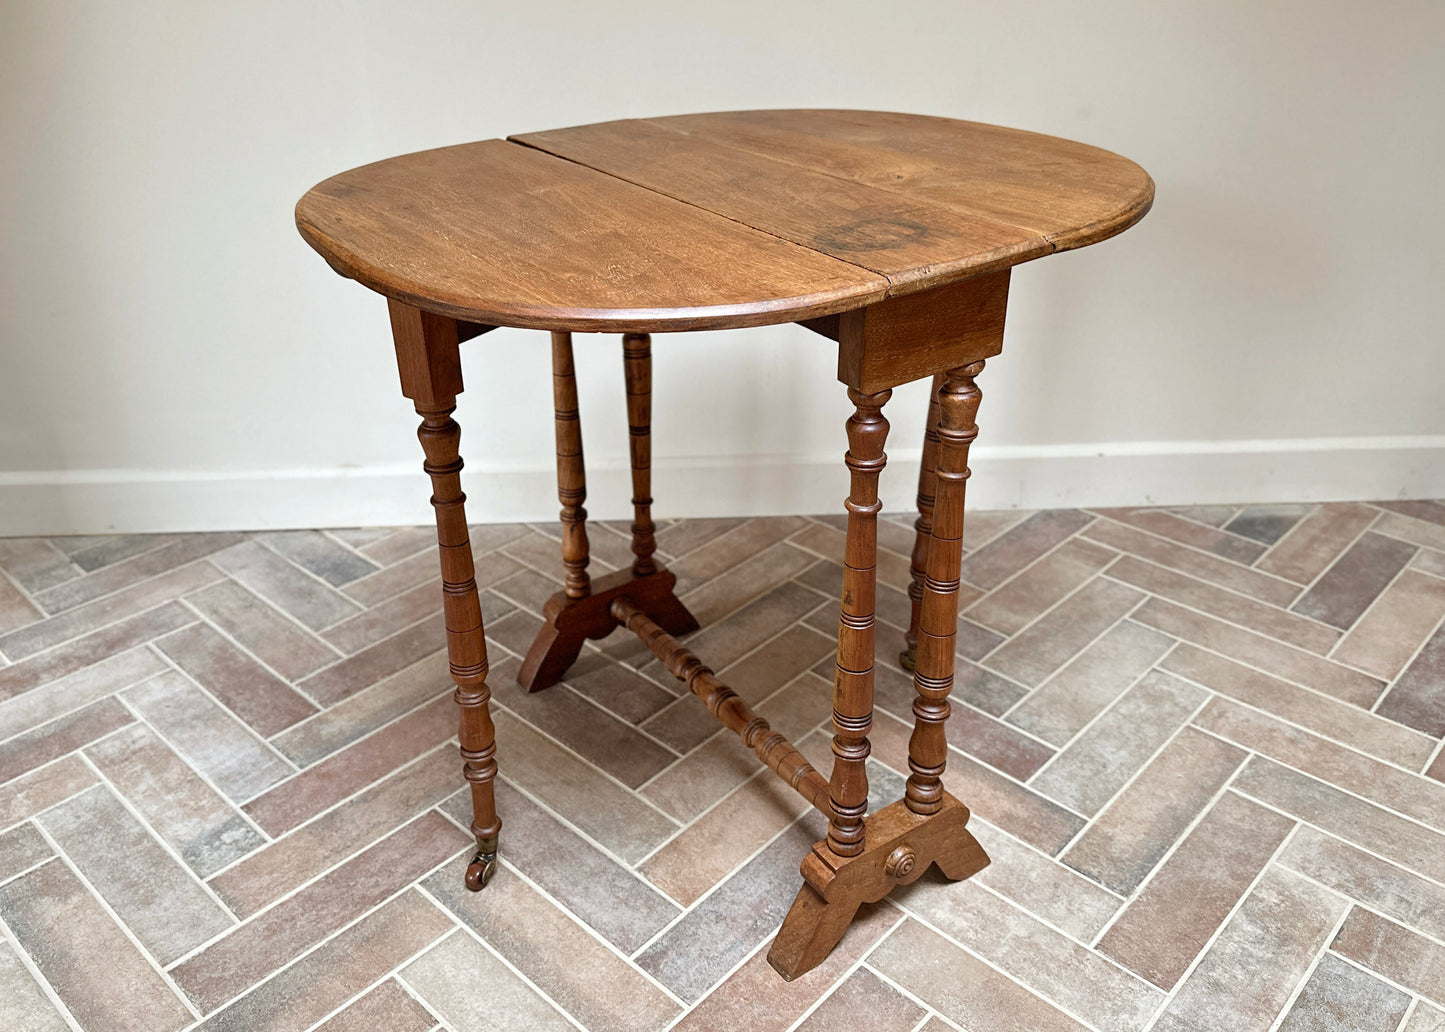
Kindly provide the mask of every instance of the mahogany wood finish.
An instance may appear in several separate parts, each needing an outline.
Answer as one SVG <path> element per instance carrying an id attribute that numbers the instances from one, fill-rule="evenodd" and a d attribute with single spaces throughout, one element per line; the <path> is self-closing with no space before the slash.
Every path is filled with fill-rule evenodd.
<path id="1" fill-rule="evenodd" d="M 985 364 L 981 361 L 948 371 L 939 392 L 938 457 L 935 501 L 920 616 L 913 683 L 918 696 L 913 705 L 915 725 L 909 744 L 910 773 L 904 795 L 908 809 L 923 816 L 939 812 L 944 794 L 941 783 L 947 755 L 945 727 L 950 711 L 948 696 L 952 689 L 966 481 L 970 474 L 967 464 L 969 448 L 979 432 L 975 420 L 982 394 L 973 381 Z"/>
<path id="2" fill-rule="evenodd" d="M 488 666 L 485 638 L 461 487 L 460 428 L 451 416 L 463 387 L 458 351 L 458 328 L 455 321 L 391 301 L 389 306 L 403 394 L 413 400 L 422 421 L 418 434 L 425 456 L 424 468 L 432 483 L 444 596 L 444 612 L 450 672 L 457 686 L 454 697 L 460 709 L 459 738 L 464 777 L 470 786 L 477 851 L 465 874 L 466 885 L 477 890 L 488 883 L 495 869 L 500 825 L 494 801 L 495 733 L 489 710 Z"/>
<path id="3" fill-rule="evenodd" d="M 651 360 L 650 337 L 646 334 L 626 334 L 623 339 L 625 380 L 629 429 L 629 446 L 633 493 L 634 518 L 631 527 L 633 561 L 632 572 L 635 577 L 645 577 L 656 572 L 657 566 L 652 557 L 656 549 L 654 523 L 651 516 Z"/>
<path id="4" fill-rule="evenodd" d="M 560 679 L 586 643 L 625 624 L 771 768 L 829 818 L 829 833 L 802 862 L 804 882 L 768 957 L 790 979 L 821 962 L 859 909 L 935 865 L 949 878 L 967 878 L 989 861 L 967 828 L 968 809 L 943 789 L 968 454 L 980 395 L 973 378 L 1001 350 L 1011 267 L 1047 254 L 1104 240 L 1136 223 L 1152 205 L 1153 183 L 1137 164 L 1098 148 L 1012 129 L 924 116 L 859 111 L 797 110 L 716 113 L 614 122 L 441 148 L 382 161 L 329 178 L 302 197 L 295 212 L 300 233 L 335 269 L 389 298 L 403 393 L 415 401 L 437 517 L 449 654 L 461 712 L 461 744 L 479 848 L 466 879 L 473 889 L 484 885 L 496 863 L 495 742 L 488 707 L 486 651 L 460 487 L 459 430 L 450 416 L 462 387 L 459 343 L 501 325 L 552 331 L 565 586 L 543 606 L 544 624 L 521 667 L 519 681 L 536 691 Z M 838 344 L 838 378 L 850 388 L 848 526 L 835 681 L 833 777 L 826 779 L 676 639 L 698 625 L 674 593 L 676 577 L 656 560 L 651 491 L 651 333 L 800 322 Z M 893 386 L 935 376 L 920 479 L 910 595 L 914 610 L 901 661 L 913 670 L 917 696 L 905 797 L 868 816 L 867 756 L 873 693 L 877 497 L 887 425 L 880 411 Z M 570 332 L 622 332 L 634 505 L 631 569 L 589 579 L 584 470 Z"/>
<path id="5" fill-rule="evenodd" d="M 559 500 L 561 504 L 560 520 L 563 528 L 562 551 L 565 570 L 564 593 L 570 599 L 586 598 L 590 592 L 590 581 L 587 571 L 589 560 L 589 543 L 586 530 L 586 511 L 583 506 L 586 496 L 584 456 L 571 334 L 566 332 L 553 332 L 552 339 L 556 464 Z"/>
<path id="6" fill-rule="evenodd" d="M 887 458 L 883 450 L 889 426 L 881 411 L 892 391 L 868 394 L 850 388 L 848 394 L 856 409 L 847 422 L 849 449 L 844 459 L 851 475 L 851 492 L 845 503 L 848 514 L 834 687 L 832 750 L 835 758 L 831 780 L 832 813 L 827 841 L 830 851 L 840 856 L 856 856 L 863 851 L 863 821 L 869 798 L 865 763 L 871 750 L 867 737 L 872 721 L 874 681 L 877 516 L 882 507 L 878 499 L 878 480 Z"/>
<path id="7" fill-rule="evenodd" d="M 899 658 L 901 667 L 910 672 L 914 671 L 921 606 L 925 582 L 937 480 L 936 473 L 939 439 L 939 391 L 943 384 L 943 374 L 936 374 L 933 380 L 926 421 L 916 502 L 919 515 L 915 522 L 915 542 L 911 555 L 909 596 L 911 604 L 910 626 L 905 636 L 905 647 Z"/>

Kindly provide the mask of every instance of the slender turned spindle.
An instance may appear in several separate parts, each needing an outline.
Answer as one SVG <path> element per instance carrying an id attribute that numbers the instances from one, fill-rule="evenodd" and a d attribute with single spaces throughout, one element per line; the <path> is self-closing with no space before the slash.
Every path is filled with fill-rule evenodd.
<path id="1" fill-rule="evenodd" d="M 945 727 L 950 711 L 948 696 L 952 687 L 966 482 L 970 474 L 967 463 L 969 448 L 979 431 L 975 421 L 982 393 L 973 381 L 985 366 L 981 361 L 948 371 L 938 396 L 940 410 L 936 497 L 919 625 L 914 681 L 917 697 L 914 703 L 915 725 L 909 743 L 909 776 L 905 792 L 906 806 L 916 814 L 936 814 L 942 805 L 942 780 L 947 754 Z"/>
<path id="2" fill-rule="evenodd" d="M 655 526 L 650 513 L 652 501 L 650 483 L 651 446 L 650 433 L 651 409 L 651 362 L 650 337 L 646 334 L 626 334 L 623 338 L 625 383 L 630 436 L 629 440 L 632 477 L 634 517 L 631 527 L 632 550 L 635 557 L 632 566 L 633 577 L 649 576 L 658 570 L 652 557 L 655 551 Z"/>
<path id="3" fill-rule="evenodd" d="M 610 611 L 618 621 L 637 635 L 669 672 L 686 686 L 726 728 L 733 731 L 768 767 L 824 814 L 829 811 L 829 784 L 782 734 L 773 730 L 765 719 L 755 715 L 744 701 L 693 653 L 623 595 L 612 602 Z"/>
<path id="4" fill-rule="evenodd" d="M 589 559 L 589 544 L 586 528 L 587 513 L 583 505 L 586 497 L 585 470 L 571 334 L 566 332 L 552 332 L 552 347 L 557 479 L 562 529 L 562 551 L 565 570 L 564 591 L 569 599 L 586 598 L 590 593 L 590 580 L 587 570 Z"/>
<path id="5" fill-rule="evenodd" d="M 919 515 L 915 522 L 915 541 L 911 557 L 910 582 L 908 593 L 911 604 L 910 624 L 905 636 L 905 648 L 899 658 L 901 666 L 908 671 L 914 671 L 921 606 L 923 595 L 935 499 L 939 436 L 939 391 L 943 384 L 943 374 L 938 374 L 933 379 L 928 409 L 916 502 Z"/>
<path id="6" fill-rule="evenodd" d="M 460 745 L 464 774 L 471 790 L 474 818 L 472 827 L 479 851 L 465 875 L 468 886 L 477 890 L 489 881 L 495 866 L 500 825 L 495 806 L 494 781 L 497 771 L 494 727 L 489 711 L 488 662 L 475 574 L 464 509 L 466 497 L 461 488 L 460 427 L 451 417 L 456 404 L 453 397 L 443 409 L 416 408 L 422 419 L 418 434 L 425 456 L 424 469 L 431 479 L 433 492 L 431 501 L 436 515 L 444 595 L 444 615 L 451 675 L 457 686 L 454 697 L 460 709 Z"/>
<path id="7" fill-rule="evenodd" d="M 832 744 L 834 762 L 830 785 L 831 809 L 827 846 L 838 856 L 855 856 L 863 851 L 863 821 L 868 805 L 866 762 L 870 752 L 868 737 L 872 722 L 874 680 L 877 516 L 882 507 L 878 499 L 878 478 L 886 462 L 884 447 L 889 425 L 880 411 L 891 395 L 889 390 L 871 394 L 852 389 L 847 393 L 856 410 L 846 423 L 849 447 L 845 460 L 851 475 L 851 492 L 845 503 L 848 515 L 834 689 L 833 718 L 835 733 Z"/>

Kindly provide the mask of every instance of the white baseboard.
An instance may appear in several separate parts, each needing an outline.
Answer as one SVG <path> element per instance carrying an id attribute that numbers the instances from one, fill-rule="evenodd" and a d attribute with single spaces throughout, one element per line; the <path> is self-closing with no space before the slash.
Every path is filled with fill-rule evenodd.
<path id="1" fill-rule="evenodd" d="M 1196 442 L 1132 442 L 1073 445 L 975 447 L 968 500 L 971 508 L 1036 508 L 1107 505 L 1166 505 L 1445 497 L 1445 435 Z M 228 472 L 112 470 L 0 473 L 0 536 L 399 525 L 431 522 L 427 482 L 419 468 L 407 466 L 325 470 L 284 470 Z M 849 485 L 840 454 L 658 459 L 653 474 L 657 517 L 754 515 L 839 511 Z M 489 468 L 474 461 L 463 476 L 471 522 L 552 520 L 557 510 L 553 467 Z M 595 518 L 628 518 L 630 489 L 627 466 L 594 464 L 589 470 L 589 513 Z M 906 512 L 913 504 L 919 451 L 894 448 L 882 485 L 886 509 Z"/>

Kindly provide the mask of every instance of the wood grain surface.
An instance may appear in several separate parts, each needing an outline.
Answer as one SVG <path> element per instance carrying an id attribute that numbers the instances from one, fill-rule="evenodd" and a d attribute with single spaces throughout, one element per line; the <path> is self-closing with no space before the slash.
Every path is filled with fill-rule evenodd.
<path id="1" fill-rule="evenodd" d="M 1138 221 L 1152 201 L 1153 183 L 1137 164 L 1098 148 L 1027 132 L 942 118 L 857 111 L 758 111 L 620 121 L 459 145 L 392 158 L 334 176 L 309 191 L 297 205 L 297 224 L 306 240 L 338 271 L 397 301 L 471 323 L 566 330 L 645 332 L 761 325 L 827 316 L 1105 239 Z"/>

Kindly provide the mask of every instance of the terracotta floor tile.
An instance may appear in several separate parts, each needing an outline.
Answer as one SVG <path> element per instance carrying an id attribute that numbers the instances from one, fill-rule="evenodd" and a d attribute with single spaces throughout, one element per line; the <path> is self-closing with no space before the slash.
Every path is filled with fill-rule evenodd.
<path id="1" fill-rule="evenodd" d="M 212 562 L 243 586 L 313 631 L 322 630 L 360 611 L 360 607 L 331 587 L 303 572 L 273 552 L 254 542 L 247 541 L 213 557 Z"/>
<path id="2" fill-rule="evenodd" d="M 431 894 L 549 997 L 588 1028 L 602 1032 L 655 1032 L 670 1023 L 682 1008 L 621 957 L 612 952 L 505 866 L 484 892 L 472 893 L 446 872 L 438 872 L 423 883 Z"/>
<path id="3" fill-rule="evenodd" d="M 655 535 L 659 549 L 675 557 L 680 557 L 745 523 L 746 518 L 680 519 L 669 526 L 660 528 Z"/>
<path id="4" fill-rule="evenodd" d="M 317 707 L 222 636 L 208 625 L 196 624 L 155 640 L 155 647 L 245 723 L 264 737 L 269 737 L 317 712 Z"/>
<path id="5" fill-rule="evenodd" d="M 1394 512 L 1387 512 L 1380 517 L 1373 529 L 1380 533 L 1423 547 L 1439 550 L 1445 550 L 1445 528 L 1431 521 L 1425 521 Z"/>
<path id="6" fill-rule="evenodd" d="M 846 539 L 846 535 L 843 529 L 811 522 L 808 526 L 793 534 L 788 540 L 795 545 L 827 560 L 841 569 Z M 877 582 L 880 587 L 885 586 L 901 592 L 906 592 L 911 582 L 911 565 L 907 556 L 880 548 L 877 554 Z M 836 589 L 830 593 L 836 597 L 841 591 L 841 577 Z"/>
<path id="7" fill-rule="evenodd" d="M 182 536 L 159 548 L 113 564 L 37 593 L 34 600 L 48 612 L 53 613 L 72 608 L 121 590 L 223 550 L 244 540 L 241 534 L 212 533 Z"/>
<path id="8" fill-rule="evenodd" d="M 66 553 L 77 566 L 88 572 L 159 548 L 176 540 L 180 535 L 168 534 L 129 534 L 92 537 L 78 537 L 52 538 L 52 543 Z"/>
<path id="9" fill-rule="evenodd" d="M 97 779 L 92 769 L 77 755 L 71 754 L 0 785 L 0 826 L 7 826 L 26 819 L 96 783 Z"/>
<path id="10" fill-rule="evenodd" d="M 1226 792 L 1185 838 L 1098 942 L 1098 950 L 1165 990 L 1172 989 L 1254 881 L 1292 829 L 1294 822 L 1241 796 Z"/>
<path id="11" fill-rule="evenodd" d="M 177 603 L 169 603 L 93 632 L 0 669 L 0 702 L 145 643 L 157 636 L 194 622 L 195 616 Z"/>
<path id="12" fill-rule="evenodd" d="M 1322 658 L 1232 625 L 1155 598 L 1144 603 L 1133 615 L 1134 620 L 1173 636 L 1225 655 L 1278 676 L 1365 708 L 1371 706 L 1384 689 L 1381 681 Z"/>
<path id="13" fill-rule="evenodd" d="M 285 678 L 294 681 L 337 659 L 337 653 L 287 616 L 236 582 L 228 579 L 188 594 L 184 599 L 208 620 Z"/>
<path id="14" fill-rule="evenodd" d="M 430 949 L 401 970 L 401 979 L 454 1029 L 476 1032 L 508 1027 L 529 1032 L 576 1032 L 576 1026 L 501 961 L 467 933 L 459 930 Z M 498 1015 L 505 1015 L 506 1026 L 497 1024 Z"/>
<path id="15" fill-rule="evenodd" d="M 1416 1006 L 1410 1017 L 1401 1028 L 1399 1032 L 1445 1032 L 1445 1010 L 1439 1009 L 1416 997 Z"/>
<path id="16" fill-rule="evenodd" d="M 1116 624 L 1087 646 L 1004 717 L 1007 721 L 1056 746 L 1063 746 L 1113 703 L 1140 677 L 1175 644 L 1172 638 L 1130 620 L 1125 620 Z"/>
<path id="17" fill-rule="evenodd" d="M 33 824 L 27 822 L 0 834 L 0 882 L 5 881 L 55 855 L 54 851 Z"/>
<path id="18" fill-rule="evenodd" d="M 1104 1032 L 1135 1032 L 1143 1028 L 1165 998 L 1156 988 L 1058 932 L 973 882 L 951 883 L 931 872 L 910 886 L 895 891 L 892 898 L 905 909 L 1015 978 L 1025 981 L 1039 995 Z"/>
<path id="19" fill-rule="evenodd" d="M 1161 667 L 1220 693 L 1389 762 L 1418 770 L 1435 750 L 1436 742 L 1427 736 L 1343 702 L 1300 688 L 1261 672 L 1184 643 L 1161 662 Z"/>
<path id="20" fill-rule="evenodd" d="M 498 760 L 515 780 L 527 786 L 529 793 L 605 848 L 629 863 L 637 862 L 678 830 L 678 824 L 602 773 L 552 742 L 506 711 L 493 712 L 499 744 Z"/>
<path id="21" fill-rule="evenodd" d="M 291 774 L 293 769 L 269 748 L 251 731 L 178 673 L 167 671 L 127 690 L 121 696 L 163 737 L 174 750 L 236 803 L 251 798 Z"/>
<path id="22" fill-rule="evenodd" d="M 1240 792 L 1336 836 L 1437 881 L 1445 882 L 1445 836 L 1302 774 L 1260 757 L 1251 758 L 1232 786 Z"/>
<path id="23" fill-rule="evenodd" d="M 638 964 L 690 1005 L 696 1001 L 778 927 L 801 883 L 797 867 L 806 853 L 827 831 L 821 814 L 804 816 L 730 877 L 636 958 Z"/>
<path id="24" fill-rule="evenodd" d="M 1085 1032 L 1088 1028 L 1013 980 L 912 919 L 899 926 L 868 958 L 868 964 L 956 1023 L 975 1032 Z"/>
<path id="25" fill-rule="evenodd" d="M 644 881 L 513 787 L 504 777 L 496 783 L 499 811 L 506 814 L 503 851 L 507 861 L 625 954 L 632 954 L 680 913 L 680 909 Z M 442 808 L 465 827 L 471 825 L 471 795 L 462 790 L 448 799 Z M 461 869 L 440 874 L 459 884 Z"/>
<path id="26" fill-rule="evenodd" d="M 375 571 L 379 568 L 378 564 L 316 530 L 289 530 L 256 534 L 253 538 L 307 571 L 334 586 L 339 587 Z"/>
<path id="27" fill-rule="evenodd" d="M 1426 573 L 1439 578 L 1445 578 L 1445 551 L 1429 548 L 1421 548 L 1410 564 L 1410 568 Z"/>
<path id="28" fill-rule="evenodd" d="M 436 1027 L 436 1022 L 432 1015 L 393 978 L 382 982 L 319 1026 L 315 1032 L 428 1032 Z"/>
<path id="29" fill-rule="evenodd" d="M 164 604 L 221 579 L 224 575 L 209 562 L 201 561 L 186 565 L 106 597 L 66 611 L 0 637 L 0 651 L 13 661 L 65 642 L 73 638 Z"/>
<path id="30" fill-rule="evenodd" d="M 737 525 L 682 554 L 671 566 L 679 573 L 702 579 L 713 578 L 775 543 L 810 525 L 805 519 L 793 516 L 753 518 Z"/>
<path id="31" fill-rule="evenodd" d="M 1116 557 L 1116 553 L 1081 539 L 1071 539 L 1044 555 L 1010 579 L 967 607 L 968 617 L 983 625 L 1004 634 L 1014 634 L 1081 585 Z"/>
<path id="32" fill-rule="evenodd" d="M 57 858 L 0 887 L 0 916 L 57 995 L 83 1028 L 116 1032 L 169 1032 L 191 1023 L 193 1015 L 63 862 Z"/>
<path id="33" fill-rule="evenodd" d="M 1313 512 L 1313 506 L 1305 504 L 1286 504 L 1249 505 L 1223 524 L 1223 529 L 1267 545 L 1273 545 L 1279 540 L 1305 516 Z"/>
<path id="34" fill-rule="evenodd" d="M 198 1026 L 203 1032 L 302 1032 L 367 986 L 455 928 L 451 920 L 413 888 L 387 903 Z"/>
<path id="35" fill-rule="evenodd" d="M 915 1002 L 865 967 L 860 967 L 840 984 L 834 992 L 797 1027 L 797 1032 L 857 1032 L 860 1015 L 867 1015 L 867 1025 L 871 1032 L 911 1032 L 927 1012 Z"/>
<path id="36" fill-rule="evenodd" d="M 437 548 L 437 534 L 434 525 L 398 528 L 375 528 L 330 532 L 381 566 L 389 566 L 420 551 Z"/>
<path id="37" fill-rule="evenodd" d="M 280 835 L 449 739 L 456 733 L 457 718 L 454 700 L 442 696 L 323 760 L 245 804 L 243 808 L 269 835 Z"/>
<path id="38" fill-rule="evenodd" d="M 1245 752 L 1186 726 L 1113 801 L 1063 856 L 1064 862 L 1116 892 L 1127 895 L 1144 880 L 1201 809 L 1227 781 L 1245 759 Z"/>
<path id="39" fill-rule="evenodd" d="M 13 948 L 8 942 L 0 942 L 0 1000 L 5 1000 L 5 1017 L 10 1027 L 28 1032 L 67 1032 L 71 1027 L 53 1005 L 40 986 L 26 969 Z"/>
<path id="40" fill-rule="evenodd" d="M 1092 510 L 1113 520 L 1202 551 L 1210 552 L 1243 565 L 1250 565 L 1267 550 L 1259 543 L 1211 528 L 1168 512 L 1152 509 L 1125 508 Z"/>
<path id="41" fill-rule="evenodd" d="M 712 1032 L 721 1028 L 741 1032 L 784 1032 L 897 923 L 902 916 L 898 910 L 886 904 L 862 906 L 855 921 L 834 951 L 808 976 L 784 983 L 765 959 L 771 943 L 766 943 L 682 1017 L 672 1032 Z M 767 1006 L 758 1006 L 761 999 L 766 999 Z"/>
<path id="42" fill-rule="evenodd" d="M 172 969 L 171 976 L 203 1014 L 208 1013 L 242 993 L 331 934 L 344 927 L 466 847 L 473 839 L 439 814 L 429 813 L 410 823 L 265 912 L 245 922 Z"/>
<path id="43" fill-rule="evenodd" d="M 1267 1028 L 1273 1022 L 1348 905 L 1330 892 L 1276 866 L 1268 870 L 1225 926 L 1196 968 L 1187 977 L 1154 1027 L 1161 1032 L 1189 1032 L 1227 1028 Z"/>
<path id="44" fill-rule="evenodd" d="M 1366 671 L 1385 680 L 1392 680 L 1413 656 L 1445 614 L 1445 580 L 1406 569 L 1379 597 L 1334 651 L 1331 658 Z"/>
<path id="45" fill-rule="evenodd" d="M 1445 685 L 1445 626 L 1441 626 L 1432 636 L 1381 700 L 1376 710 L 1380 715 L 1407 725 L 1435 738 L 1445 737 L 1445 693 L 1440 686 Z"/>
<path id="46" fill-rule="evenodd" d="M 990 865 L 977 874 L 973 879 L 1083 942 L 1091 942 L 1124 903 L 1123 899 L 1046 855 L 1025 844 L 974 814 L 968 826 L 992 860 Z"/>
<path id="47" fill-rule="evenodd" d="M 1439 829 L 1445 829 L 1445 786 L 1419 775 L 1400 770 L 1222 698 L 1214 698 L 1195 721 L 1195 725 L 1223 738 L 1376 802 L 1383 803 L 1408 816 Z"/>
<path id="48" fill-rule="evenodd" d="M 809 805 L 799 794 L 767 770 L 759 770 L 641 864 L 638 872 L 682 906 L 690 906 L 744 860 L 809 809 Z"/>
<path id="49" fill-rule="evenodd" d="M 112 697 L 106 697 L 81 709 L 57 718 L 41 726 L 0 743 L 0 783 L 10 781 L 133 722 L 134 717 Z"/>
<path id="50" fill-rule="evenodd" d="M 44 615 L 41 610 L 30 602 L 17 586 L 4 576 L 0 574 L 0 652 L 9 655 L 3 643 L 10 633 L 42 619 Z"/>
<path id="51" fill-rule="evenodd" d="M 1409 929 L 1355 905 L 1331 945 L 1331 950 L 1432 1001 L 1445 1001 L 1445 947 L 1429 940 Z"/>
<path id="52" fill-rule="evenodd" d="M 335 703 L 445 647 L 446 639 L 443 614 L 436 613 L 420 622 L 309 676 L 298 682 L 298 688 L 325 707 Z"/>
<path id="53" fill-rule="evenodd" d="M 1367 532 L 1359 538 L 1293 606 L 1292 610 L 1344 630 L 1348 630 L 1413 557 L 1416 548 L 1394 539 Z"/>
<path id="54" fill-rule="evenodd" d="M 1207 698 L 1205 691 L 1164 673 L 1152 670 L 1066 747 L 1030 783 L 1030 787 L 1084 815 L 1093 817 L 1160 748 L 1165 744 Z"/>
<path id="55" fill-rule="evenodd" d="M 168 669 L 164 662 L 147 648 L 136 648 L 109 657 L 73 673 L 48 682 L 0 703 L 0 740 L 35 728 L 66 713 L 98 701 L 115 692 Z"/>
<path id="56" fill-rule="evenodd" d="M 172 847 L 202 879 L 263 845 L 265 840 L 226 799 L 198 775 L 146 725 L 137 723 L 85 748 L 85 754 L 159 836 Z"/>
<path id="57" fill-rule="evenodd" d="M 451 695 L 455 688 L 444 649 L 440 650 L 383 679 L 274 737 L 271 744 L 300 768 L 309 766 L 428 701 Z"/>
<path id="58" fill-rule="evenodd" d="M 33 594 L 82 575 L 83 570 L 71 561 L 70 557 L 49 540 L 42 538 L 0 538 L 0 566 L 21 588 Z"/>
<path id="59" fill-rule="evenodd" d="M 1303 585 L 1311 584 L 1378 516 L 1378 511 L 1362 503 L 1325 503 L 1293 527 L 1256 565 L 1258 569 Z"/>
<path id="60" fill-rule="evenodd" d="M 456 791 L 461 778 L 454 746 L 444 745 L 373 785 L 357 797 L 254 852 L 210 880 L 211 887 L 240 918 L 246 918 L 334 864 L 409 821 Z"/>
<path id="61" fill-rule="evenodd" d="M 1325 954 L 1279 1027 L 1280 1032 L 1310 1032 L 1348 1022 L 1348 1027 L 1359 1032 L 1395 1032 L 1411 1001 L 1409 995 L 1331 954 Z"/>
<path id="62" fill-rule="evenodd" d="M 234 924 L 233 918 L 207 894 L 193 875 L 167 852 L 106 786 L 97 786 L 47 811 L 38 821 L 95 890 L 155 960 L 165 966 Z"/>
<path id="63" fill-rule="evenodd" d="M 1100 519 L 1086 529 L 1082 535 L 1091 542 L 1131 554 L 1136 557 L 1276 606 L 1287 606 L 1299 593 L 1300 587 L 1290 582 L 1208 553 L 1161 538 L 1107 519 Z"/>
<path id="64" fill-rule="evenodd" d="M 601 709 L 563 683 L 540 692 L 531 692 L 517 684 L 513 661 L 497 666 L 489 680 L 495 702 L 576 752 L 630 788 L 637 788 L 678 759 L 677 754 L 623 721 Z"/>
<path id="65" fill-rule="evenodd" d="M 1445 936 L 1445 887 L 1414 874 L 1397 865 L 1364 852 L 1339 839 L 1304 825 L 1300 828 L 1281 855 L 1278 862 L 1368 906 L 1375 911 L 1438 938 Z"/>
<path id="66" fill-rule="evenodd" d="M 1086 819 L 956 751 L 950 750 L 943 779 L 945 788 L 974 812 L 1009 833 L 1050 855 L 1055 854 L 1083 828 Z M 875 718 L 872 741 L 874 757 L 899 772 L 907 771 L 907 743 L 912 726 L 880 713 Z"/>
<path id="67" fill-rule="evenodd" d="M 1087 584 L 990 655 L 985 662 L 986 666 L 1025 685 L 1038 685 L 1132 610 L 1145 596 L 1132 588 L 1100 578 Z"/>
<path id="68" fill-rule="evenodd" d="M 1171 601 L 1323 656 L 1340 640 L 1341 632 L 1337 629 L 1235 592 L 1130 556 L 1125 556 L 1108 568 L 1108 576 Z"/>
<path id="69" fill-rule="evenodd" d="M 818 562 L 817 557 L 783 540 L 766 548 L 700 585 L 683 596 L 682 600 L 703 627 L 713 623 L 757 596 L 766 592 Z"/>

